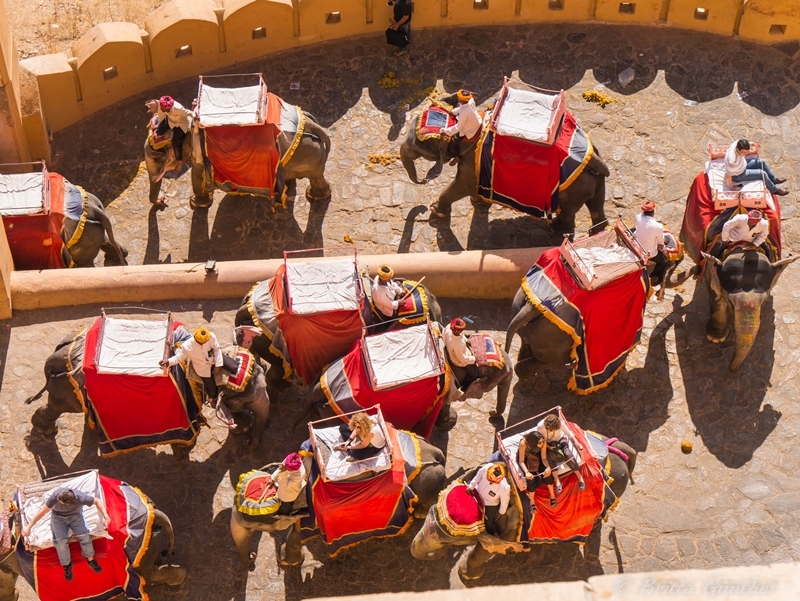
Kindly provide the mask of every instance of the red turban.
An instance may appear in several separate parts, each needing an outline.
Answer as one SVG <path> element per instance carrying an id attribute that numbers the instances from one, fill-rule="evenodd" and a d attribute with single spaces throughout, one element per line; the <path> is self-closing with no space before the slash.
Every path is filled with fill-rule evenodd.
<path id="1" fill-rule="evenodd" d="M 283 462 L 284 466 L 290 471 L 299 471 L 302 465 L 302 461 L 300 457 L 297 453 L 293 453 L 288 455 Z"/>
<path id="2" fill-rule="evenodd" d="M 748 221 L 752 223 L 756 223 L 760 221 L 763 217 L 762 212 L 754 209 L 749 211 L 747 215 L 748 215 Z"/>
<path id="3" fill-rule="evenodd" d="M 162 96 L 159 101 L 159 104 L 162 111 L 167 112 L 171 110 L 174 105 L 174 101 L 172 97 L 168 96 Z"/>
<path id="4" fill-rule="evenodd" d="M 645 201 L 641 206 L 641 208 L 642 212 L 646 212 L 655 210 L 656 206 L 655 202 L 651 201 Z"/>
<path id="5" fill-rule="evenodd" d="M 459 333 L 466 328 L 466 324 L 464 320 L 460 318 L 455 318 L 450 322 L 450 326 L 451 330 L 455 333 Z"/>

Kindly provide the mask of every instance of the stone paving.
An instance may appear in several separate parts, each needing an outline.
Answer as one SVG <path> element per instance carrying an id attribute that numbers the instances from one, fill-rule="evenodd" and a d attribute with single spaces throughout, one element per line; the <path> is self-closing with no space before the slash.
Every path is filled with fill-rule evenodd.
<path id="1" fill-rule="evenodd" d="M 283 249 L 337 244 L 348 233 L 365 252 L 401 252 L 555 244 L 543 225 L 502 209 L 475 212 L 467 199 L 456 205 L 451 229 L 429 221 L 425 208 L 453 175 L 449 167 L 428 187 L 412 186 L 399 165 L 366 169 L 367 153 L 394 153 L 425 89 L 441 80 L 448 91 L 467 85 L 486 103 L 499 90 L 503 75 L 518 70 L 523 80 L 550 88 L 569 88 L 569 105 L 610 166 L 607 209 L 630 218 L 644 197 L 659 201 L 659 213 L 677 233 L 689 184 L 702 167 L 706 145 L 744 135 L 761 141 L 776 173 L 786 176 L 793 194 L 783 199 L 785 247 L 797 251 L 794 193 L 800 183 L 798 117 L 800 64 L 778 49 L 662 28 L 559 25 L 472 28 L 415 32 L 412 52 L 399 60 L 385 51 L 378 35 L 291 51 L 236 68 L 243 72 L 262 69 L 273 91 L 313 112 L 331 132 L 334 147 L 327 172 L 335 194 L 328 206 L 308 206 L 300 182 L 288 210 L 272 212 L 260 201 L 220 197 L 207 214 L 188 210 L 189 181 L 170 182 L 165 190 L 172 203 L 164 213 L 149 213 L 145 175 L 139 171 L 145 98 L 169 93 L 188 103 L 197 84 L 190 80 L 125 102 L 55 136 L 56 170 L 101 196 L 114 220 L 118 237 L 129 247 L 131 263 L 145 263 L 277 257 Z M 480 585 L 584 578 L 599 573 L 722 566 L 800 560 L 800 496 L 797 394 L 800 269 L 790 266 L 763 311 L 761 329 L 750 357 L 737 375 L 727 370 L 734 342 L 711 345 L 702 332 L 708 316 L 707 293 L 692 282 L 647 307 L 643 338 L 613 386 L 585 398 L 566 391 L 567 368 L 547 369 L 529 381 L 515 383 L 506 418 L 511 424 L 556 405 L 581 426 L 623 439 L 640 452 L 634 481 L 617 510 L 583 549 L 575 545 L 542 545 L 525 554 L 493 559 Z M 272 419 L 259 450 L 250 454 L 218 424 L 205 430 L 189 454 L 161 447 L 109 459 L 98 458 L 96 437 L 78 415 L 64 417 L 55 439 L 29 432 L 32 407 L 21 402 L 42 385 L 42 361 L 67 332 L 87 325 L 99 311 L 97 306 L 18 313 L 0 334 L 4 355 L 0 401 L 0 497 L 8 499 L 15 483 L 91 466 L 141 487 L 173 519 L 177 535 L 176 561 L 189 568 L 189 580 L 179 588 L 150 587 L 152 599 L 275 600 L 374 592 L 464 587 L 455 573 L 461 550 L 431 564 L 414 561 L 407 550 L 416 527 L 403 537 L 368 542 L 330 559 L 319 541 L 308 544 L 304 567 L 280 571 L 275 564 L 275 539 L 262 536 L 257 571 L 249 574 L 238 568 L 227 527 L 234 486 L 240 473 L 278 459 L 298 447 L 304 433 L 290 430 L 303 395 L 297 390 L 272 395 Z M 434 442 L 447 450 L 450 475 L 484 460 L 493 448 L 494 429 L 486 417 L 495 400 L 488 397 L 459 407 L 459 425 L 448 435 L 436 434 Z M 227 301 L 178 301 L 157 305 L 193 327 L 207 321 L 222 339 L 228 339 L 238 299 Z M 502 334 L 510 318 L 510 302 L 442 300 L 445 315 L 477 315 L 477 327 Z M 618 101 L 602 109 L 579 98 L 581 92 L 601 85 Z M 412 82 L 387 90 L 375 84 L 389 69 Z M 637 77 L 624 89 L 616 81 L 616 74 L 632 65 Z M 690 455 L 680 452 L 683 439 L 694 443 Z M 491 48 L 475 47 L 475 40 L 490 40 Z M 23 582 L 21 599 L 34 599 Z M 746 89 L 750 94 L 742 101 L 734 93 Z M 589 224 L 584 210 L 579 225 Z"/>

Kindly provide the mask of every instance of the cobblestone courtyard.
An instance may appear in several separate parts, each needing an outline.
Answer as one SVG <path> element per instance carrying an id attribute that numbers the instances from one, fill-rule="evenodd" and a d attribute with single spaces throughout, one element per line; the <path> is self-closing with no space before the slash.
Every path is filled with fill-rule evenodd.
<path id="1" fill-rule="evenodd" d="M 53 169 L 103 199 L 132 264 L 279 257 L 283 249 L 336 245 L 349 233 L 363 251 L 389 253 L 550 245 L 558 243 L 541 224 L 504 209 L 474 210 L 468 199 L 456 203 L 451 229 L 431 219 L 426 208 L 454 174 L 450 166 L 424 188 L 411 184 L 399 164 L 366 168 L 368 153 L 394 154 L 426 90 L 441 80 L 447 91 L 468 86 L 486 103 L 499 92 L 503 75 L 517 71 L 527 83 L 568 91 L 568 105 L 609 164 L 606 211 L 631 218 L 644 197 L 656 200 L 665 225 L 678 232 L 688 186 L 703 166 L 708 142 L 723 143 L 741 135 L 762 142 L 774 172 L 787 178 L 792 195 L 782 198 L 785 253 L 800 250 L 795 200 L 800 180 L 798 115 L 800 63 L 779 49 L 663 28 L 559 25 L 471 28 L 415 32 L 411 53 L 399 59 L 388 53 L 379 37 L 365 37 L 281 53 L 236 68 L 241 72 L 262 71 L 272 91 L 312 112 L 328 128 L 334 145 L 326 173 L 334 192 L 330 204 L 309 206 L 301 181 L 286 210 L 270 211 L 260 200 L 217 196 L 211 211 L 189 210 L 187 177 L 164 187 L 171 205 L 164 213 L 149 212 L 146 176 L 140 166 L 145 120 L 142 101 L 168 92 L 187 105 L 194 95 L 197 80 L 189 80 L 131 99 L 55 135 Z M 506 418 L 511 424 L 558 404 L 580 426 L 622 439 L 640 451 L 633 482 L 616 511 L 583 549 L 575 545 L 543 545 L 526 554 L 492 559 L 481 585 L 586 578 L 592 574 L 766 563 L 800 559 L 800 460 L 797 376 L 800 371 L 800 267 L 789 266 L 763 311 L 761 329 L 749 359 L 736 375 L 727 371 L 734 341 L 715 346 L 704 339 L 709 306 L 704 288 L 691 283 L 648 305 L 643 336 L 614 385 L 585 398 L 566 391 L 567 368 L 550 369 L 514 386 Z M 212 419 L 192 451 L 173 455 L 169 446 L 100 460 L 95 435 L 77 414 L 62 418 L 55 439 L 31 432 L 30 417 L 37 405 L 25 406 L 23 400 L 41 387 L 43 361 L 65 334 L 89 325 L 99 306 L 17 313 L 0 335 L 3 354 L 0 405 L 0 498 L 9 499 L 15 483 L 90 467 L 140 487 L 172 518 L 176 531 L 176 562 L 188 568 L 187 582 L 178 588 L 149 587 L 151 599 L 254 600 L 275 601 L 319 596 L 464 587 L 455 572 L 462 550 L 430 564 L 414 561 L 407 549 L 421 522 L 400 538 L 370 541 L 330 559 L 319 541 L 308 544 L 304 566 L 281 571 L 275 564 L 276 540 L 264 534 L 255 573 L 239 569 L 228 527 L 234 487 L 240 473 L 281 458 L 302 442 L 304 429 L 291 430 L 304 396 L 297 390 L 272 395 L 271 421 L 258 451 L 250 453 Z M 447 450 L 450 475 L 483 461 L 492 452 L 494 432 L 487 415 L 495 400 L 487 396 L 459 407 L 459 425 L 448 435 L 437 434 L 433 441 Z M 228 340 L 239 298 L 223 302 L 177 301 L 156 306 L 192 326 L 207 322 L 222 340 Z M 496 331 L 501 341 L 510 318 L 510 303 L 444 299 L 441 305 L 446 316 L 476 315 L 479 329 Z M 579 98 L 581 92 L 601 85 L 618 101 L 602 109 Z M 633 66 L 637 77 L 624 89 L 616 81 L 618 72 Z M 376 84 L 388 70 L 403 82 L 390 90 Z M 20 580 L 21 599 L 34 599 L 30 588 Z M 680 452 L 683 439 L 693 442 L 691 455 Z M 588 226 L 588 212 L 580 213 L 579 229 Z"/>

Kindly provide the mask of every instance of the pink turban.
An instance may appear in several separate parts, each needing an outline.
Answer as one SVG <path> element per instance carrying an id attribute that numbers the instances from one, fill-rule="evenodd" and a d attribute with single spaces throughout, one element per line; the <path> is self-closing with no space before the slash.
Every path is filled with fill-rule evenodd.
<path id="1" fill-rule="evenodd" d="M 299 471 L 302 465 L 302 461 L 300 457 L 297 453 L 292 453 L 285 458 L 283 462 L 284 466 L 290 471 Z"/>

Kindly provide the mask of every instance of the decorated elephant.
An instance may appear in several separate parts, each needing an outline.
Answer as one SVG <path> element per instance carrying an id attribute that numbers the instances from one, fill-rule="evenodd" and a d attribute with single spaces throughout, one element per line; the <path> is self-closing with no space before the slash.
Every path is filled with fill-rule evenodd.
<path id="1" fill-rule="evenodd" d="M 311 114 L 297 108 L 300 118 L 294 129 L 300 128 L 299 134 L 295 132 L 296 136 L 280 135 L 276 137 L 277 148 L 283 162 L 283 179 L 287 183 L 297 179 L 307 178 L 311 182 L 305 196 L 311 201 L 330 199 L 331 189 L 324 176 L 325 167 L 330 150 L 330 139 L 326 131 Z M 149 200 L 154 205 L 163 205 L 163 198 L 160 194 L 162 178 L 166 176 L 177 176 L 174 170 L 176 166 L 169 144 L 154 144 L 152 133 L 145 142 L 144 147 L 145 163 L 148 171 L 150 182 Z M 199 140 L 195 140 L 197 128 L 192 126 L 183 142 L 183 157 L 191 157 L 191 175 L 194 194 L 190 204 L 194 208 L 205 208 L 210 206 L 213 201 L 211 195 L 212 188 L 207 180 L 205 167 L 202 159 Z M 159 101 L 152 100 L 146 104 L 153 113 L 156 109 Z"/>
<path id="2" fill-rule="evenodd" d="M 412 542 L 411 553 L 418 560 L 435 560 L 444 557 L 448 546 L 466 546 L 476 544 L 469 554 L 465 565 L 459 568 L 459 575 L 466 580 L 474 580 L 484 575 L 486 562 L 498 553 L 504 554 L 509 551 L 521 552 L 524 548 L 519 539 L 523 518 L 516 503 L 512 501 L 503 519 L 497 520 L 498 531 L 496 535 L 487 533 L 483 528 L 459 531 L 458 519 L 454 522 L 449 515 L 446 524 L 441 521 L 442 514 L 447 511 L 438 505 L 444 502 L 441 496 L 439 502 L 430 508 L 424 524 Z M 636 451 L 626 444 L 617 440 L 600 437 L 610 448 L 604 469 L 609 479 L 609 487 L 618 500 L 625 491 L 635 466 L 637 456 Z M 461 480 L 466 483 L 470 482 L 477 472 L 479 466 L 467 471 Z M 519 495 L 512 480 L 512 496 Z M 451 490 L 452 484 L 443 494 Z"/>
<path id="3" fill-rule="evenodd" d="M 37 409 L 31 420 L 33 426 L 48 436 L 58 431 L 57 420 L 63 413 L 88 413 L 84 403 L 86 398 L 82 370 L 86 330 L 65 338 L 47 359 L 44 366 L 45 384 L 36 394 L 24 401 L 29 404 L 39 399 L 44 393 L 48 393 L 47 404 Z M 248 432 L 248 445 L 254 448 L 258 447 L 268 417 L 270 404 L 263 369 L 251 354 L 252 361 L 244 367 L 249 370 L 238 384 L 239 391 L 233 388 L 230 380 L 222 392 L 226 404 L 238 426 L 233 432 Z M 182 326 L 176 330 L 176 339 L 188 338 L 189 334 Z M 191 398 L 186 403 L 195 403 L 194 394 Z M 179 365 L 171 369 L 183 370 Z M 199 413 L 199 408 L 194 408 L 194 414 Z M 196 390 L 203 390 L 201 385 Z M 243 364 L 234 362 L 239 366 Z"/>
<path id="4" fill-rule="evenodd" d="M 255 568 L 256 554 L 249 551 L 249 544 L 252 534 L 257 531 L 268 532 L 288 532 L 283 556 L 279 558 L 279 564 L 286 566 L 300 565 L 303 560 L 302 549 L 301 520 L 309 517 L 308 509 L 297 505 L 305 504 L 305 490 L 295 503 L 294 513 L 287 516 L 274 514 L 268 515 L 248 515 L 233 506 L 230 525 L 240 562 L 251 571 Z M 445 483 L 445 457 L 442 451 L 422 438 L 416 437 L 419 450 L 416 475 L 409 481 L 408 486 L 417 498 L 413 512 L 414 517 L 420 518 L 424 516 Z M 260 469 L 262 471 L 272 471 L 279 464 L 272 464 Z M 312 459 L 306 456 L 304 463 L 309 467 Z"/>
<path id="5" fill-rule="evenodd" d="M 260 329 L 264 335 L 253 339 L 251 350 L 261 359 L 270 365 L 266 375 L 268 386 L 273 389 L 285 389 L 292 380 L 292 369 L 287 360 L 288 350 L 283 336 L 279 337 L 281 342 L 276 342 L 275 336 L 279 329 L 279 321 L 273 314 L 273 304 L 268 298 L 268 281 L 256 284 L 245 296 L 240 307 L 237 311 L 234 320 L 235 326 L 254 326 Z M 424 298 L 430 320 L 440 322 L 442 318 L 439 304 L 435 296 L 423 285 L 419 285 L 414 294 Z M 372 307 L 370 294 L 371 282 L 368 277 L 362 277 L 362 282 L 365 292 L 364 302 L 368 304 L 365 313 L 367 319 L 377 320 Z M 424 316 L 411 316 L 413 322 L 424 320 Z M 339 356 L 330 357 L 329 361 L 336 360 Z M 404 324 L 395 322 L 399 328 Z M 264 298 L 264 306 L 261 305 L 261 298 Z M 403 280 L 396 280 L 401 285 Z M 350 338 L 351 342 L 356 338 Z"/>
<path id="6" fill-rule="evenodd" d="M 104 252 L 106 265 L 126 265 L 127 251 L 117 243 L 114 237 L 112 225 L 101 201 L 94 195 L 79 189 L 83 198 L 83 213 L 79 219 L 73 219 L 66 215 L 61 233 L 72 261 L 76 267 L 93 267 L 95 258 L 100 251 Z"/>
<path id="7" fill-rule="evenodd" d="M 169 517 L 157 508 L 153 507 L 152 523 L 149 527 L 149 540 L 147 549 L 135 569 L 148 585 L 162 583 L 174 587 L 182 584 L 186 576 L 186 569 L 169 562 L 174 550 L 174 531 Z M 11 551 L 0 554 L 0 601 L 17 601 L 19 593 L 16 587 L 17 578 L 22 575 L 17 555 L 14 550 L 19 540 L 18 520 L 15 512 L 8 512 L 8 517 Z M 0 533 L 0 546 L 2 546 L 3 533 Z"/>
<path id="8" fill-rule="evenodd" d="M 475 198 L 478 188 L 476 165 L 476 151 L 479 141 L 460 140 L 455 156 L 448 142 L 439 135 L 422 140 L 418 135 L 421 114 L 409 128 L 400 150 L 400 157 L 411 181 L 420 185 L 427 182 L 418 178 L 414 161 L 420 157 L 438 164 L 444 160 L 458 158 L 457 172 L 455 178 L 441 194 L 430 210 L 439 217 L 449 219 L 453 203 L 465 197 Z M 597 149 L 593 145 L 591 158 L 574 181 L 558 194 L 559 208 L 557 216 L 551 223 L 552 230 L 559 234 L 575 232 L 575 215 L 585 204 L 589 210 L 594 231 L 599 231 L 606 220 L 604 209 L 605 197 L 605 180 L 610 174 L 608 167 L 603 162 Z M 438 98 L 440 102 L 454 106 L 455 95 Z"/>
<path id="9" fill-rule="evenodd" d="M 710 309 L 710 318 L 706 328 L 706 335 L 711 342 L 718 343 L 723 342 L 729 335 L 728 308 L 733 312 L 733 324 L 736 340 L 736 345 L 734 355 L 729 366 L 731 371 L 737 371 L 748 355 L 754 343 L 760 326 L 761 308 L 769 296 L 779 277 L 789 264 L 799 258 L 795 256 L 771 262 L 764 253 L 753 247 L 735 249 L 723 260 L 706 253 L 701 253 L 707 261 L 705 279 L 708 286 Z"/>

